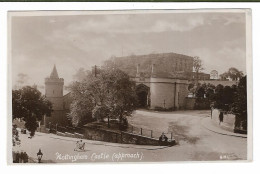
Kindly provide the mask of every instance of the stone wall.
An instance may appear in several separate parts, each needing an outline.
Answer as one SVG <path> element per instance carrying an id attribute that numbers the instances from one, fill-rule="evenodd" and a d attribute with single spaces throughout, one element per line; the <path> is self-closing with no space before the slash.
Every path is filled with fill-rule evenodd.
<path id="1" fill-rule="evenodd" d="M 192 110 L 193 110 L 195 105 L 196 99 L 197 98 L 190 98 L 186 97 L 185 100 L 185 109 Z"/>
<path id="2" fill-rule="evenodd" d="M 63 110 L 68 110 L 69 111 L 70 110 L 70 106 L 73 100 L 72 95 L 71 97 L 71 93 L 69 93 L 63 96 Z"/>
<path id="3" fill-rule="evenodd" d="M 67 113 L 67 111 L 63 110 L 55 110 L 52 112 L 50 117 L 44 116 L 44 122 L 43 124 L 47 127 L 48 127 L 50 122 L 53 125 L 59 124 L 57 125 L 61 126 L 65 126 L 69 125 L 69 122 L 66 115 Z"/>
<path id="4" fill-rule="evenodd" d="M 151 109 L 155 109 L 157 107 L 166 108 L 164 109 L 169 109 L 174 107 L 174 97 L 175 85 L 171 83 L 162 83 L 156 82 L 151 84 L 150 93 L 151 91 Z"/>
<path id="5" fill-rule="evenodd" d="M 179 86 L 178 101 L 178 106 L 180 106 L 176 109 L 185 109 L 186 105 L 186 98 L 189 92 L 188 88 L 188 84 L 178 84 Z"/>
<path id="6" fill-rule="evenodd" d="M 85 127 L 85 129 L 84 138 L 93 140 L 111 142 L 116 143 L 129 144 L 148 145 L 152 145 L 159 146 L 160 144 L 159 140 L 154 138 L 147 137 L 139 135 L 133 134 L 126 132 L 120 132 L 122 133 L 111 131 L 95 128 L 89 127 Z M 170 146 L 175 145 L 175 140 L 172 141 L 165 144 L 163 145 L 168 145 Z"/>
<path id="7" fill-rule="evenodd" d="M 220 84 L 224 86 L 228 86 L 237 85 L 238 82 L 236 81 L 229 81 L 225 80 L 227 81 L 221 80 L 199 80 L 199 83 L 204 84 L 208 84 L 208 83 L 213 85 L 216 86 Z"/>
<path id="8" fill-rule="evenodd" d="M 167 78 L 151 78 L 150 90 L 151 104 L 151 109 L 161 108 L 168 109 L 183 109 L 185 105 L 185 98 L 188 94 L 188 81 L 186 80 L 175 79 Z"/>
<path id="9" fill-rule="evenodd" d="M 47 97 L 47 101 L 48 99 L 52 104 L 52 108 L 54 111 L 63 110 L 63 97 Z"/>

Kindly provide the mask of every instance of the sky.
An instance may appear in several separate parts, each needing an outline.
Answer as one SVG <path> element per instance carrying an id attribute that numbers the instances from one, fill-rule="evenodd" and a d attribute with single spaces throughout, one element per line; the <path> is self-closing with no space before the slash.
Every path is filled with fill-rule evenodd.
<path id="1" fill-rule="evenodd" d="M 50 75 L 54 65 L 56 65 L 59 76 L 64 79 L 66 85 L 73 81 L 73 76 L 79 68 L 89 69 L 94 65 L 101 65 L 103 61 L 113 56 L 125 56 L 133 54 L 138 55 L 143 54 L 172 52 L 192 56 L 199 56 L 203 62 L 204 72 L 208 73 L 212 70 L 217 70 L 220 74 L 226 71 L 231 67 L 235 67 L 246 73 L 246 24 L 245 13 L 228 13 L 220 12 L 210 13 L 206 12 L 190 13 L 147 13 L 129 14 L 108 14 L 60 15 L 53 16 L 49 15 L 41 16 L 17 16 L 13 15 L 11 19 L 11 48 L 12 70 L 12 79 L 13 85 L 22 80 L 26 84 L 44 86 L 44 78 Z"/>

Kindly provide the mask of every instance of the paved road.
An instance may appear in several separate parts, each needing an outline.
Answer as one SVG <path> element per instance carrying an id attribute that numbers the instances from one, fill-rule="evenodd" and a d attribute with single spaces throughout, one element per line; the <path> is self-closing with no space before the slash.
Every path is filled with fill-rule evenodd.
<path id="1" fill-rule="evenodd" d="M 132 145 L 100 142 L 88 140 L 84 140 L 86 143 L 87 150 L 83 152 L 74 151 L 76 139 L 72 138 L 62 137 L 50 134 L 42 134 L 40 133 L 31 139 L 26 138 L 29 135 L 20 135 L 22 143 L 21 147 L 19 148 L 24 150 L 32 157 L 36 159 L 36 154 L 40 148 L 42 149 L 44 162 L 72 162 L 76 157 L 76 162 L 131 162 L 138 161 L 142 162 L 163 161 L 179 161 L 202 160 L 246 160 L 246 138 L 230 137 L 231 136 L 220 135 L 209 131 L 200 124 L 201 119 L 207 116 L 208 112 L 202 111 L 164 113 L 155 113 L 144 111 L 137 111 L 129 120 L 130 123 L 136 126 L 146 128 L 153 128 L 159 132 L 166 132 L 171 131 L 173 132 L 178 143 L 178 145 L 171 147 L 162 147 L 150 146 Z"/>
<path id="2" fill-rule="evenodd" d="M 222 159 L 237 160 L 246 160 L 247 156 L 247 139 L 245 138 L 234 137 L 223 135 L 217 134 L 206 129 L 201 125 L 201 120 L 209 115 L 211 111 L 182 111 L 167 113 L 141 111 L 137 111 L 134 115 L 129 121 L 132 124 L 136 126 L 141 126 L 145 128 L 149 128 L 151 127 L 156 129 L 156 131 L 167 132 L 173 132 L 175 138 L 180 144 L 170 149 L 164 149 L 167 155 L 167 151 L 175 157 L 167 157 L 167 159 L 174 160 L 218 160 Z"/>

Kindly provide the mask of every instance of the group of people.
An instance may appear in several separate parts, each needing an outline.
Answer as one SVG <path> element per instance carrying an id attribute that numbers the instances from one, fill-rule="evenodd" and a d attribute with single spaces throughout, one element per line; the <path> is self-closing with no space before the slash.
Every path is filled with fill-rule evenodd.
<path id="1" fill-rule="evenodd" d="M 13 125 L 12 132 L 12 140 L 13 146 L 20 145 L 19 132 L 18 134 L 17 126 L 15 125 Z"/>
<path id="2" fill-rule="evenodd" d="M 29 159 L 29 157 L 27 153 L 23 151 L 22 152 L 16 151 L 17 152 L 13 152 L 13 163 L 28 163 Z"/>
<path id="3" fill-rule="evenodd" d="M 163 132 L 162 134 L 159 138 L 159 144 L 162 145 L 163 145 L 168 142 L 168 138 Z"/>
<path id="4" fill-rule="evenodd" d="M 85 149 L 85 141 L 84 143 L 81 139 L 80 141 L 77 141 L 76 144 L 76 149 L 75 147 L 74 151 L 78 151 L 79 150 L 84 151 Z"/>
<path id="5" fill-rule="evenodd" d="M 162 134 L 159 138 L 159 141 L 162 142 L 167 142 L 168 141 L 168 137 L 163 133 Z"/>

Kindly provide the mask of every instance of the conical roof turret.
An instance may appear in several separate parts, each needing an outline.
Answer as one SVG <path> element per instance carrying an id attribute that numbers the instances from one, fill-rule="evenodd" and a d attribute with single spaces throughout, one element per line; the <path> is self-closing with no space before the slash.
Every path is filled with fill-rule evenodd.
<path id="1" fill-rule="evenodd" d="M 56 67 L 56 65 L 54 65 L 53 69 L 50 75 L 50 78 L 59 78 Z"/>

